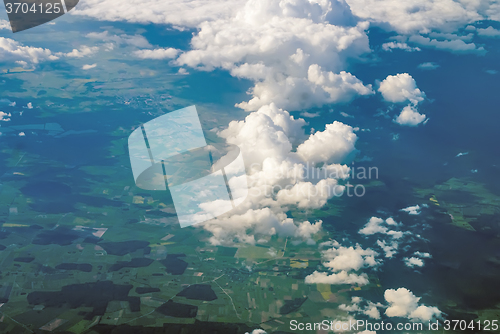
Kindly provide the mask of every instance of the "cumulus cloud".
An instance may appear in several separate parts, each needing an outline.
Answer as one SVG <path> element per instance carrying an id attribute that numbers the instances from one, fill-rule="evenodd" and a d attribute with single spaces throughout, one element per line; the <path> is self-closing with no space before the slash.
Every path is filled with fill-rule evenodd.
<path id="1" fill-rule="evenodd" d="M 99 50 L 99 47 L 91 47 L 83 45 L 78 49 L 74 49 L 70 52 L 66 53 L 58 53 L 59 56 L 65 56 L 71 58 L 83 58 L 83 57 L 91 55 L 95 53 Z"/>
<path id="2" fill-rule="evenodd" d="M 206 70 L 221 68 L 228 70 L 233 76 L 252 80 L 256 83 L 250 91 L 251 99 L 238 105 L 245 110 L 252 111 L 272 102 L 282 108 L 297 110 L 328 103 L 347 102 L 359 95 L 374 94 L 370 85 L 365 85 L 352 74 L 342 70 L 348 57 L 357 58 L 370 51 L 366 31 L 368 26 L 364 21 L 352 26 L 341 26 L 328 23 L 331 8 L 329 3 L 300 0 L 294 2 L 284 1 L 249 0 L 232 18 L 203 22 L 200 26 L 200 31 L 192 40 L 192 50 L 184 53 L 176 60 L 178 64 Z"/>
<path id="3" fill-rule="evenodd" d="M 349 154 L 354 148 L 350 139 L 353 135 L 353 128 L 343 128 L 340 123 L 315 134 L 307 138 L 302 127 L 307 123 L 301 118 L 296 119 L 284 110 L 272 104 L 261 107 L 258 111 L 251 113 L 243 121 L 232 121 L 227 128 L 217 133 L 228 143 L 239 146 L 247 166 L 249 193 L 248 199 L 232 212 L 205 224 L 204 228 L 212 232 L 213 236 L 210 240 L 214 244 L 231 242 L 235 240 L 256 243 L 254 234 L 272 235 L 277 234 L 289 236 L 312 243 L 311 235 L 320 229 L 321 223 L 295 222 L 285 214 L 290 205 L 304 209 L 322 207 L 329 199 L 342 194 L 345 187 L 338 182 L 349 176 L 349 167 L 338 164 L 345 154 Z M 316 154 L 303 156 L 291 150 L 294 145 L 309 145 L 309 141 L 327 134 L 338 136 L 339 145 L 333 147 L 330 141 L 317 141 L 321 152 L 329 152 L 328 162 L 320 167 L 314 167 L 313 162 L 319 161 Z M 337 127 L 343 130 L 338 133 L 332 130 Z M 346 140 L 342 141 L 342 136 L 346 136 Z"/>
<path id="4" fill-rule="evenodd" d="M 331 247 L 322 251 L 323 266 L 330 272 L 322 272 L 316 271 L 305 278 L 305 282 L 309 284 L 321 283 L 334 284 L 349 284 L 366 285 L 369 281 L 366 273 L 356 274 L 360 269 L 368 267 L 375 267 L 380 263 L 374 258 L 379 254 L 371 249 L 364 249 L 359 245 L 347 247 L 342 246 L 336 241 L 323 243 L 321 247 Z"/>
<path id="5" fill-rule="evenodd" d="M 158 48 L 160 49 L 156 49 L 150 50 L 146 49 L 134 51 L 133 54 L 137 57 L 143 59 L 171 59 L 176 57 L 179 52 L 180 51 L 174 48 Z"/>
<path id="6" fill-rule="evenodd" d="M 83 71 L 84 70 L 88 70 L 96 67 L 98 65 L 94 63 L 95 64 L 86 64 L 82 66 Z"/>
<path id="7" fill-rule="evenodd" d="M 419 303 L 421 298 L 416 296 L 409 290 L 403 287 L 396 289 L 387 289 L 384 293 L 384 298 L 387 304 L 375 303 L 365 300 L 360 297 L 352 297 L 351 304 L 340 304 L 339 309 L 349 312 L 359 314 L 363 314 L 373 319 L 380 319 L 380 313 L 379 309 L 385 309 L 386 316 L 391 317 L 397 317 L 406 318 L 414 322 L 426 322 L 440 317 L 442 312 L 436 307 L 423 305 Z"/>
<path id="8" fill-rule="evenodd" d="M 377 241 L 377 245 L 384 251 L 386 259 L 387 258 L 391 258 L 397 253 L 399 246 L 398 242 L 394 241 L 378 240 Z"/>
<path id="9" fill-rule="evenodd" d="M 139 23 L 171 24 L 177 26 L 196 27 L 201 23 L 206 21 L 229 17 L 247 1 L 245 0 L 195 0 L 187 1 L 165 0 L 132 0 L 127 2 L 127 6 L 119 6 L 120 3 L 114 0 L 86 0 L 78 5 L 75 9 L 70 12 L 73 15 L 84 15 L 107 21 L 125 21 Z"/>
<path id="10" fill-rule="evenodd" d="M 500 8 L 494 1 L 486 2 L 461 0 L 457 1 L 445 0 L 438 2 L 427 0 L 418 0 L 407 2 L 384 0 L 347 0 L 329 2 L 313 1 L 304 3 L 295 1 L 279 1 L 265 9 L 272 10 L 279 6 L 284 9 L 284 13 L 290 16 L 300 14 L 304 17 L 315 17 L 322 16 L 330 22 L 340 25 L 346 25 L 355 23 L 357 17 L 371 22 L 387 30 L 405 34 L 424 32 L 435 30 L 454 30 L 480 20 L 488 19 L 500 21 Z M 86 0 L 71 12 L 72 15 L 85 15 L 108 21 L 125 21 L 143 23 L 170 24 L 177 26 L 197 27 L 204 22 L 227 19 L 235 15 L 248 2 L 244 0 L 195 0 L 185 1 L 163 0 L 134 0 L 127 2 L 127 7 L 119 6 L 117 0 Z M 330 6 L 331 10 L 327 11 Z"/>
<path id="11" fill-rule="evenodd" d="M 364 301 L 363 298 L 355 296 L 357 297 L 352 297 L 350 305 L 344 304 L 339 305 L 339 309 L 349 312 L 355 312 L 353 313 L 363 314 L 373 319 L 381 319 L 379 308 L 384 306 L 380 303 L 374 303 L 370 301 Z"/>
<path id="12" fill-rule="evenodd" d="M 417 105 L 424 100 L 426 94 L 419 89 L 418 88 L 415 81 L 412 76 L 407 73 L 401 73 L 399 74 L 387 76 L 380 84 L 378 89 L 385 101 L 396 103 L 410 102 L 410 104 L 402 109 L 401 113 L 392 121 L 403 126 L 416 126 L 419 124 L 427 121 L 425 114 L 420 114 L 417 109 Z"/>
<path id="13" fill-rule="evenodd" d="M 413 127 L 423 123 L 425 124 L 426 119 L 426 115 L 425 114 L 421 114 L 418 112 L 416 107 L 412 105 L 408 105 L 403 108 L 401 112 L 394 120 L 395 123 L 405 126 L 409 126 Z"/>
<path id="14" fill-rule="evenodd" d="M 437 68 L 440 66 L 437 63 L 433 62 L 425 62 L 418 65 L 417 68 L 425 70 L 432 70 Z"/>
<path id="15" fill-rule="evenodd" d="M 305 279 L 305 284 L 330 284 L 334 285 L 339 284 L 348 284 L 365 285 L 369 283 L 368 278 L 366 274 L 360 274 L 360 275 L 353 273 L 348 274 L 345 270 L 338 273 L 332 273 L 320 272 L 316 271 L 309 275 Z"/>
<path id="16" fill-rule="evenodd" d="M 409 101 L 413 104 L 417 104 L 422 101 L 423 101 L 425 97 L 425 93 L 418 89 L 415 81 L 412 76 L 407 73 L 401 73 L 396 75 L 390 75 L 385 79 L 381 82 L 378 90 L 386 101 L 396 103 L 400 103 Z"/>
<path id="17" fill-rule="evenodd" d="M 416 206 L 410 206 L 406 208 L 401 209 L 401 211 L 407 212 L 408 214 L 413 215 L 419 215 L 421 212 L 421 207 L 418 205 L 414 205 Z"/>
<path id="18" fill-rule="evenodd" d="M 367 236 L 378 236 L 374 244 L 381 249 L 386 258 L 392 258 L 401 248 L 406 252 L 410 244 L 419 239 L 426 241 L 418 234 L 414 233 L 402 222 L 397 222 L 392 218 L 383 219 L 378 217 L 371 217 L 368 221 L 357 233 Z M 425 253 L 415 253 L 414 256 L 421 258 L 425 258 Z M 417 210 L 414 206 L 410 211 Z M 371 240 L 371 238 L 367 238 L 367 240 Z"/>
<path id="19" fill-rule="evenodd" d="M 2 111 L 0 111 L 0 121 L 8 121 L 12 120 L 10 119 L 11 115 L 10 113 L 6 113 Z"/>
<path id="20" fill-rule="evenodd" d="M 262 164 L 267 157 L 279 157 L 283 158 L 291 152 L 292 142 L 295 138 L 303 138 L 304 134 L 302 128 L 306 123 L 303 119 L 296 119 L 286 111 L 272 104 L 270 105 L 261 107 L 258 111 L 247 116 L 244 121 L 233 121 L 229 124 L 228 128 L 220 132 L 220 137 L 225 138 L 228 143 L 237 145 L 241 148 L 244 155 L 244 159 L 247 164 Z"/>
<path id="21" fill-rule="evenodd" d="M 405 288 L 398 288 L 397 290 L 391 289 L 387 289 L 384 294 L 385 299 L 389 305 L 385 312 L 388 317 L 402 317 L 407 318 L 413 321 L 429 321 L 440 316 L 442 312 L 437 308 L 423 305 L 419 305 L 420 297 L 416 297 L 412 292 Z"/>
<path id="22" fill-rule="evenodd" d="M 331 124 L 327 124 L 324 131 L 319 131 L 312 135 L 303 143 L 297 147 L 297 154 L 301 156 L 305 161 L 309 161 L 314 163 L 323 162 L 327 163 L 336 162 L 343 162 L 355 149 L 355 144 L 358 138 L 354 132 L 352 127 L 337 121 L 336 121 Z"/>
<path id="23" fill-rule="evenodd" d="M 86 35 L 87 38 L 99 40 L 97 41 L 101 42 L 114 43 L 118 45 L 128 45 L 140 48 L 151 48 L 152 46 L 147 40 L 144 36 L 138 34 L 134 35 L 121 34 L 117 35 L 111 34 L 107 31 L 101 32 L 93 32 Z"/>
<path id="24" fill-rule="evenodd" d="M 0 20 L 0 30 L 10 30 L 11 28 L 9 21 L 1 19 Z"/>
<path id="25" fill-rule="evenodd" d="M 254 329 L 251 333 L 247 332 L 244 334 L 267 334 L 267 332 L 261 329 Z"/>
<path id="26" fill-rule="evenodd" d="M 305 221 L 299 224 L 299 225 L 295 231 L 295 237 L 299 237 L 307 241 L 308 244 L 315 244 L 314 239 L 313 241 L 312 236 L 316 234 L 321 230 L 322 222 L 321 220 L 313 224 L 312 225 L 309 221 Z"/>
<path id="27" fill-rule="evenodd" d="M 403 259 L 403 260 L 406 266 L 410 267 L 411 268 L 418 267 L 422 267 L 424 266 L 424 262 L 422 259 L 415 257 L 411 257 L 409 258 L 407 257 Z"/>
<path id="28" fill-rule="evenodd" d="M 296 183 L 291 187 L 279 190 L 276 196 L 278 203 L 285 205 L 294 205 L 301 209 L 312 208 L 317 209 L 325 205 L 328 200 L 334 196 L 339 196 L 344 192 L 345 187 L 338 184 L 337 180 L 329 178 L 331 179 L 325 179 L 320 181 L 315 184 L 311 182 L 300 182 Z"/>
<path id="29" fill-rule="evenodd" d="M 481 28 L 477 29 L 477 33 L 479 36 L 486 37 L 500 37 L 500 30 L 498 30 L 490 26 L 482 30 Z"/>
<path id="30" fill-rule="evenodd" d="M 4 61 L 16 61 L 23 60 L 32 64 L 38 64 L 39 62 L 56 60 L 60 58 L 55 55 L 48 49 L 26 46 L 24 46 L 18 42 L 8 38 L 0 37 L 0 58 Z"/>
<path id="31" fill-rule="evenodd" d="M 418 251 L 414 252 L 414 254 L 415 255 L 421 258 L 430 258 L 432 257 L 430 253 L 426 252 L 423 252 Z"/>
<path id="32" fill-rule="evenodd" d="M 359 245 L 348 247 L 341 246 L 338 244 L 334 244 L 332 248 L 322 251 L 323 262 L 323 266 L 332 270 L 333 271 L 340 271 L 344 270 L 348 271 L 352 270 L 357 271 L 364 267 L 372 267 L 377 265 L 379 263 L 375 260 L 375 256 L 379 254 L 371 249 L 364 249 Z"/>
<path id="33" fill-rule="evenodd" d="M 392 52 L 393 49 L 400 49 L 404 51 L 409 52 L 421 51 L 421 49 L 417 47 L 410 47 L 407 43 L 401 42 L 390 42 L 382 44 L 382 48 L 384 51 L 388 51 Z"/>
<path id="34" fill-rule="evenodd" d="M 284 34 L 289 29 L 273 16 L 285 18 L 309 19 L 316 23 L 323 22 L 333 25 L 351 27 L 360 22 L 366 21 L 388 31 L 394 31 L 404 36 L 416 36 L 416 43 L 426 47 L 432 47 L 455 52 L 472 52 L 483 53 L 484 49 L 471 43 L 465 43 L 458 38 L 431 39 L 430 32 L 437 31 L 455 32 L 471 23 L 483 20 L 500 20 L 500 6 L 493 1 L 487 2 L 463 0 L 443 0 L 439 2 L 428 0 L 419 0 L 408 2 L 385 0 L 339 0 L 327 1 L 275 0 L 271 1 L 239 0 L 192 0 L 184 1 L 162 0 L 128 1 L 126 7 L 120 6 L 117 0 L 87 0 L 70 13 L 74 15 L 86 15 L 106 21 L 125 21 L 143 23 L 172 24 L 176 29 L 201 28 L 205 37 L 213 33 L 217 36 L 218 42 L 239 46 L 229 53 L 233 55 L 241 54 L 242 46 L 253 37 L 243 32 L 252 30 L 245 27 L 248 21 L 254 21 L 256 30 L 261 22 L 264 30 L 275 25 L 279 34 L 269 31 L 268 36 L 282 36 L 289 40 Z M 227 31 L 240 36 L 241 43 L 235 44 L 225 35 L 220 35 L 220 25 L 227 23 Z M 294 22 L 290 24 L 315 37 L 321 35 L 316 31 L 312 31 L 305 26 Z M 268 45 L 273 45 L 272 37 L 268 39 Z M 234 25 L 234 21 L 241 22 L 241 26 Z M 488 26 L 486 34 L 493 33 Z M 304 50 L 307 55 L 313 54 Z M 424 37 L 418 34 L 429 35 Z"/>
<path id="35" fill-rule="evenodd" d="M 430 253 L 417 251 L 415 252 L 414 252 L 412 257 L 407 257 L 403 258 L 403 261 L 407 267 L 413 268 L 416 267 L 423 267 L 425 263 L 423 259 L 430 258 L 432 257 Z"/>
<path id="36" fill-rule="evenodd" d="M 463 40 L 459 38 L 448 40 L 443 40 L 433 39 L 419 35 L 414 35 L 409 38 L 410 42 L 420 45 L 440 50 L 450 51 L 458 53 L 470 53 L 483 54 L 487 51 L 481 46 L 478 47 L 475 43 L 467 43 Z"/>
<path id="37" fill-rule="evenodd" d="M 357 16 L 370 21 L 387 30 L 393 30 L 402 34 L 419 33 L 425 33 L 435 29 L 436 30 L 445 29 L 449 30 L 457 29 L 470 23 L 489 17 L 495 17 L 498 13 L 498 9 L 494 9 L 492 3 L 486 4 L 479 2 L 473 2 L 465 0 L 456 1 L 450 0 L 442 0 L 438 2 L 427 0 L 417 0 L 409 2 L 404 1 L 376 0 L 346 0 L 353 14 Z M 488 10 L 493 10 L 493 12 L 488 13 Z"/>
<path id="38" fill-rule="evenodd" d="M 381 234 L 390 235 L 392 238 L 397 239 L 401 238 L 403 236 L 403 232 L 393 230 L 388 227 L 397 227 L 399 224 L 391 217 L 384 220 L 381 218 L 375 217 L 371 217 L 365 226 L 357 232 L 364 235 L 373 235 L 378 233 Z"/>

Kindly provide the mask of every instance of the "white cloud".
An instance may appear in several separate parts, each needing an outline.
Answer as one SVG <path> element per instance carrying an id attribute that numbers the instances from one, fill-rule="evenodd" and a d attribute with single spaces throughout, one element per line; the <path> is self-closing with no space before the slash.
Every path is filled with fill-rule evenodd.
<path id="1" fill-rule="evenodd" d="M 247 116 L 244 121 L 233 121 L 229 124 L 228 128 L 220 132 L 220 136 L 226 139 L 228 143 L 238 145 L 242 151 L 245 162 L 250 165 L 254 163 L 259 164 L 263 163 L 266 158 L 271 157 L 279 157 L 283 158 L 291 152 L 292 144 L 288 135 L 295 138 L 304 136 L 302 128 L 306 123 L 303 119 L 296 119 L 286 111 L 278 108 L 273 104 L 261 107 L 258 111 Z"/>
<path id="2" fill-rule="evenodd" d="M 365 235 L 384 234 L 390 236 L 395 239 L 398 239 L 402 237 L 404 233 L 399 231 L 395 231 L 388 228 L 388 226 L 392 226 L 396 227 L 400 224 L 396 223 L 393 218 L 389 218 L 384 221 L 383 219 L 376 217 L 371 217 L 368 222 L 363 228 L 358 231 L 358 233 Z"/>
<path id="3" fill-rule="evenodd" d="M 384 306 L 380 303 L 374 303 L 370 301 L 364 301 L 362 297 L 351 297 L 351 305 L 341 304 L 339 307 L 339 309 L 349 312 L 354 312 L 359 314 L 363 314 L 373 319 L 380 319 L 381 317 L 378 308 Z"/>
<path id="4" fill-rule="evenodd" d="M 244 334 L 267 334 L 267 332 L 261 329 L 254 329 L 251 333 L 247 332 Z"/>
<path id="5" fill-rule="evenodd" d="M 86 35 L 87 38 L 95 39 L 100 42 L 111 43 L 115 43 L 118 45 L 128 45 L 140 48 L 151 48 L 152 46 L 147 40 L 144 36 L 136 34 L 137 35 L 130 35 L 124 34 L 116 35 L 110 34 L 107 30 L 99 33 L 93 32 Z M 112 46 L 107 46 L 112 48 L 114 46 L 110 45 Z"/>
<path id="6" fill-rule="evenodd" d="M 385 0 L 345 0 L 347 1 L 315 2 L 286 1 L 276 2 L 271 2 L 264 8 L 268 11 L 273 11 L 279 4 L 289 16 L 300 14 L 304 17 L 315 17 L 322 15 L 330 22 L 337 24 L 348 24 L 354 21 L 353 14 L 358 17 L 372 22 L 387 30 L 394 30 L 400 33 L 406 33 L 427 32 L 433 30 L 452 30 L 483 19 L 500 20 L 500 6 L 494 1 L 489 2 L 461 0 L 457 1 L 449 0 L 442 0 L 438 2 L 427 0 L 417 0 L 408 2 Z M 112 0 L 86 0 L 70 13 L 74 15 L 86 15 L 108 21 L 124 21 L 144 23 L 171 24 L 175 26 L 197 27 L 204 22 L 230 18 L 248 2 L 245 0 L 193 0 L 185 1 L 163 0 L 132 0 L 127 2 L 127 6 L 118 6 L 119 2 Z M 325 11 L 330 5 L 331 11 Z M 258 2 L 254 5 L 264 6 Z"/>
<path id="7" fill-rule="evenodd" d="M 380 263 L 374 258 L 379 254 L 371 249 L 364 249 L 359 245 L 348 247 L 341 246 L 337 241 L 332 241 L 321 244 L 321 246 L 330 246 L 332 247 L 322 251 L 323 266 L 333 273 L 315 271 L 310 275 L 305 278 L 305 282 L 309 284 L 319 283 L 334 284 L 353 284 L 364 285 L 369 283 L 367 275 L 363 273 L 358 274 L 351 271 L 358 271 L 363 268 L 368 267 L 375 267 Z"/>
<path id="8" fill-rule="evenodd" d="M 366 235 L 371 235 L 377 233 L 386 233 L 388 229 L 385 227 L 381 225 L 385 221 L 383 219 L 376 217 L 372 217 L 364 227 L 360 231 L 359 229 L 359 233 Z"/>
<path id="9" fill-rule="evenodd" d="M 339 185 L 336 179 L 329 178 L 321 180 L 315 184 L 311 182 L 303 182 L 303 181 L 295 183 L 291 188 L 289 187 L 279 190 L 276 196 L 277 202 L 282 205 L 294 205 L 301 209 L 310 208 L 318 209 L 325 205 L 327 201 L 335 196 L 340 196 L 346 188 Z"/>
<path id="10" fill-rule="evenodd" d="M 397 290 L 391 289 L 387 289 L 384 294 L 385 300 L 389 303 L 389 307 L 386 309 L 385 314 L 390 317 L 402 317 L 407 318 L 413 321 L 429 321 L 440 316 L 442 312 L 437 308 L 418 304 L 420 297 L 416 297 L 412 292 L 405 288 L 398 288 Z"/>
<path id="11" fill-rule="evenodd" d="M 125 21 L 139 23 L 171 24 L 178 26 L 196 27 L 201 23 L 205 21 L 228 17 L 245 4 L 246 0 L 193 0 L 187 1 L 165 0 L 132 0 L 127 2 L 127 6 L 119 6 L 120 2 L 112 0 L 87 0 L 82 2 L 73 10 L 70 13 L 74 15 L 84 15 L 89 16 L 106 21 Z"/>
<path id="12" fill-rule="evenodd" d="M 428 258 L 432 258 L 431 253 L 416 251 L 412 254 L 416 256 L 402 258 L 406 266 L 411 268 L 418 267 L 423 267 L 425 263 L 424 263 L 423 259 Z"/>
<path id="13" fill-rule="evenodd" d="M 274 211 L 269 208 L 249 209 L 243 206 L 243 213 L 232 214 L 231 216 L 222 216 L 214 220 L 209 221 L 202 226 L 213 234 L 208 241 L 214 245 L 229 244 L 236 240 L 243 243 L 255 244 L 255 236 L 260 235 L 273 235 L 278 234 L 282 236 L 288 237 L 293 237 L 297 228 L 292 219 L 288 218 L 283 213 Z"/>
<path id="14" fill-rule="evenodd" d="M 74 49 L 70 52 L 66 53 L 58 53 L 59 56 L 65 56 L 71 58 L 83 58 L 83 57 L 91 55 L 95 53 L 99 50 L 99 47 L 91 47 L 84 45 L 78 49 Z"/>
<path id="15" fill-rule="evenodd" d="M 369 283 L 368 278 L 366 274 L 361 274 L 359 275 L 354 273 L 348 274 L 345 270 L 338 273 L 334 273 L 330 274 L 323 272 L 314 271 L 311 275 L 306 276 L 305 281 L 306 284 L 348 284 L 365 285 Z"/>
<path id="16" fill-rule="evenodd" d="M 0 121 L 8 121 L 12 120 L 10 119 L 11 115 L 10 113 L 6 113 L 2 111 L 0 111 Z"/>
<path id="17" fill-rule="evenodd" d="M 133 54 L 137 57 L 143 59 L 171 59 L 176 57 L 179 52 L 180 51 L 174 48 L 158 48 L 160 49 L 156 49 L 150 50 L 146 49 L 134 51 Z"/>
<path id="18" fill-rule="evenodd" d="M 424 262 L 422 259 L 415 257 L 411 257 L 409 258 L 407 257 L 403 259 L 403 260 L 406 266 L 411 268 L 418 267 L 422 267 L 424 266 Z"/>
<path id="19" fill-rule="evenodd" d="M 378 90 L 382 95 L 384 99 L 389 102 L 398 103 L 409 101 L 414 104 L 418 104 L 419 102 L 423 101 L 425 97 L 425 93 L 420 90 L 417 86 L 415 81 L 412 76 L 407 73 L 401 73 L 396 75 L 390 75 L 385 79 L 381 82 Z"/>
<path id="20" fill-rule="evenodd" d="M 36 47 L 24 46 L 18 42 L 8 38 L 0 37 L 0 58 L 4 61 L 16 61 L 23 60 L 33 64 L 36 64 L 43 61 L 48 61 L 55 60 L 59 58 L 55 55 L 48 49 L 38 48 Z"/>
<path id="21" fill-rule="evenodd" d="M 14 62 L 24 68 L 28 68 L 30 67 L 28 63 L 25 61 L 19 60 Z"/>
<path id="22" fill-rule="evenodd" d="M 388 42 L 383 44 L 382 43 L 382 48 L 384 51 L 388 51 L 392 52 L 393 49 L 399 49 L 409 52 L 421 51 L 421 49 L 417 47 L 411 47 L 407 44 L 403 42 Z"/>
<path id="23" fill-rule="evenodd" d="M 322 222 L 321 220 L 313 224 L 312 225 L 309 221 L 305 221 L 301 223 L 300 223 L 295 232 L 295 237 L 299 237 L 307 241 L 308 244 L 315 244 L 314 239 L 313 241 L 312 236 L 316 234 L 321 230 Z"/>
<path id="24" fill-rule="evenodd" d="M 418 112 L 416 107 L 412 105 L 408 105 L 403 108 L 401 112 L 394 120 L 395 123 L 406 126 L 416 126 L 423 122 L 424 122 L 425 125 L 426 118 L 426 114 L 421 114 Z"/>
<path id="25" fill-rule="evenodd" d="M 184 53 L 177 60 L 178 64 L 206 70 L 221 68 L 228 70 L 233 76 L 252 80 L 256 83 L 250 91 L 252 98 L 247 102 L 241 103 L 237 106 L 249 111 L 257 110 L 262 106 L 275 103 L 278 107 L 295 110 L 337 102 L 348 102 L 358 95 L 368 95 L 373 93 L 370 85 L 365 85 L 353 75 L 342 70 L 347 59 L 351 57 L 357 58 L 370 51 L 366 31 L 368 25 L 363 22 L 347 27 L 330 24 L 327 20 L 330 14 L 329 4 L 325 2 L 310 2 L 305 0 L 287 1 L 249 0 L 233 17 L 205 22 L 199 25 L 200 31 L 192 40 L 192 50 Z"/>
<path id="26" fill-rule="evenodd" d="M 20 136 L 25 136 L 25 133 L 23 132 L 21 132 L 17 135 Z"/>
<path id="27" fill-rule="evenodd" d="M 418 205 L 414 205 L 416 206 L 410 206 L 406 208 L 401 209 L 401 211 L 407 212 L 408 214 L 413 215 L 419 215 L 421 212 L 421 207 Z"/>
<path id="28" fill-rule="evenodd" d="M 382 0 L 335 0 L 331 1 L 277 0 L 264 1 L 254 0 L 187 0 L 183 1 L 165 0 L 130 0 L 124 8 L 117 0 L 86 0 L 70 13 L 74 15 L 86 15 L 108 21 L 124 21 L 144 23 L 171 24 L 177 29 L 194 28 L 201 28 L 201 35 L 216 35 L 219 42 L 239 46 L 229 52 L 227 56 L 241 54 L 242 46 L 254 37 L 243 32 L 253 30 L 245 27 L 248 23 L 255 24 L 253 31 L 268 30 L 269 26 L 277 27 L 277 31 L 269 31 L 268 45 L 277 44 L 272 40 L 282 36 L 295 43 L 285 35 L 293 26 L 315 37 L 321 34 L 294 22 L 286 27 L 274 17 L 284 18 L 291 22 L 295 19 L 308 19 L 316 23 L 324 22 L 338 26 L 351 27 L 361 20 L 367 21 L 388 31 L 393 31 L 406 36 L 419 34 L 430 35 L 437 30 L 451 34 L 472 23 L 483 20 L 500 21 L 500 6 L 495 1 L 445 0 L 438 1 L 426 0 L 404 1 Z M 484 53 L 483 49 L 472 44 L 467 44 L 456 38 L 449 40 L 430 39 L 416 41 L 422 46 L 433 47 L 450 51 Z M 221 34 L 223 23 L 233 36 Z M 232 36 L 241 41 L 238 45 L 230 41 Z M 269 102 L 253 106 L 253 110 Z M 305 54 L 315 56 L 304 49 Z M 285 88 L 285 84 L 281 83 L 278 87 Z M 279 107 L 289 107 L 280 103 Z M 234 23 L 240 21 L 241 27 Z M 317 62 L 321 67 L 326 64 Z M 215 49 L 220 48 L 213 43 Z M 261 47 L 255 42 L 256 48 Z M 195 58 L 202 56 L 198 53 Z"/>
<path id="29" fill-rule="evenodd" d="M 351 305 L 343 304 L 339 305 L 339 309 L 349 312 L 359 314 L 363 314 L 373 319 L 380 319 L 380 313 L 379 309 L 386 309 L 385 314 L 389 317 L 397 317 L 406 318 L 414 322 L 425 322 L 440 318 L 441 312 L 438 308 L 419 304 L 421 298 L 416 296 L 409 290 L 403 287 L 396 289 L 387 289 L 384 293 L 384 298 L 387 304 L 385 305 L 381 303 L 374 303 L 357 296 L 351 298 Z M 360 333 L 365 333 L 365 331 Z"/>
<path id="30" fill-rule="evenodd" d="M 343 163 L 355 149 L 355 144 L 358 138 L 351 126 L 336 121 L 331 124 L 327 124 L 324 131 L 319 131 L 313 134 L 303 143 L 297 147 L 297 154 L 307 161 L 314 163 L 324 162 L 327 163 Z"/>
<path id="31" fill-rule="evenodd" d="M 3 103 L 1 104 L 5 103 L 12 107 L 16 106 L 17 103 L 15 101 L 11 101 L 7 99 L 0 99 L 0 103 Z"/>
<path id="32" fill-rule="evenodd" d="M 294 205 L 304 208 L 318 208 L 325 204 L 328 199 L 333 197 L 333 190 L 340 189 L 336 180 L 349 174 L 349 167 L 332 164 L 317 168 L 311 166 L 297 153 L 292 152 L 292 143 L 302 143 L 306 137 L 302 128 L 305 124 L 304 119 L 296 119 L 286 111 L 272 104 L 263 107 L 247 116 L 245 120 L 231 122 L 227 128 L 218 134 L 229 143 L 240 146 L 247 167 L 249 191 L 248 199 L 229 215 L 223 216 L 205 224 L 204 228 L 212 232 L 213 236 L 210 241 L 215 244 L 231 242 L 235 240 L 254 243 L 256 234 L 272 235 L 277 234 L 291 236 L 304 240 L 305 230 L 319 231 L 320 223 L 316 223 L 312 226 L 305 222 L 297 224 L 285 214 L 288 205 Z M 327 150 L 330 143 L 323 143 L 324 149 Z M 307 238 L 307 243 L 312 243 L 312 238 Z"/>
<path id="33" fill-rule="evenodd" d="M 356 247 L 333 246 L 332 248 L 322 251 L 323 265 L 333 271 L 339 271 L 344 270 L 348 271 L 352 270 L 357 271 L 364 267 L 372 267 L 378 265 L 378 263 L 375 259 L 375 256 L 379 254 L 371 249 L 363 249 L 360 245 L 356 245 Z"/>
<path id="34" fill-rule="evenodd" d="M 96 67 L 98 65 L 94 63 L 95 64 L 86 64 L 82 66 L 83 71 L 84 70 L 88 70 Z"/>
<path id="35" fill-rule="evenodd" d="M 432 70 L 437 68 L 440 67 L 437 63 L 433 62 L 426 62 L 418 65 L 417 68 L 425 70 Z"/>
<path id="36" fill-rule="evenodd" d="M 486 37 L 500 37 L 500 30 L 498 30 L 490 26 L 482 30 L 481 28 L 477 29 L 477 33 L 479 36 Z"/>
<path id="37" fill-rule="evenodd" d="M 430 258 L 432 257 L 430 253 L 417 251 L 413 253 L 415 254 L 413 255 L 415 255 L 421 258 Z"/>
<path id="38" fill-rule="evenodd" d="M 481 46 L 478 47 L 475 43 L 467 43 L 463 40 L 459 38 L 454 39 L 450 40 L 443 40 L 433 39 L 419 35 L 413 35 L 408 39 L 413 43 L 419 44 L 421 46 L 425 46 L 436 49 L 441 50 L 450 51 L 458 53 L 475 53 L 480 55 L 485 53 L 487 51 Z"/>
<path id="39" fill-rule="evenodd" d="M 367 236 L 376 235 L 378 237 L 375 244 L 382 249 L 386 258 L 392 258 L 399 250 L 401 248 L 406 251 L 410 243 L 411 243 L 418 239 L 424 239 L 418 234 L 413 233 L 406 225 L 401 222 L 397 222 L 392 218 L 383 219 L 378 217 L 371 217 L 365 225 L 357 232 Z M 420 258 L 425 258 L 426 254 L 430 256 L 428 253 L 415 253 L 414 255 Z M 417 210 L 413 206 L 410 211 Z"/>
<path id="40" fill-rule="evenodd" d="M 10 25 L 9 21 L 1 19 L 0 20 L 0 30 L 9 30 L 11 29 L 11 25 Z"/>
<path id="41" fill-rule="evenodd" d="M 424 33 L 434 29 L 438 30 L 447 29 L 456 29 L 467 24 L 483 19 L 488 10 L 494 9 L 492 4 L 488 4 L 478 1 L 472 1 L 462 0 L 458 1 L 448 0 L 433 1 L 427 0 L 401 1 L 381 0 L 346 0 L 354 14 L 360 17 L 371 21 L 387 30 L 394 30 L 402 34 L 415 33 L 419 32 Z M 498 11 L 490 13 L 490 17 L 497 15 Z M 480 10 L 485 13 L 479 13 Z"/>
<path id="42" fill-rule="evenodd" d="M 305 111 L 304 111 L 300 113 L 300 116 L 307 118 L 316 118 L 321 116 L 321 113 L 320 112 L 316 112 L 312 113 Z"/>
<path id="43" fill-rule="evenodd" d="M 386 242 L 385 240 L 377 240 L 377 245 L 380 246 L 383 251 L 384 251 L 386 259 L 387 258 L 392 258 L 397 252 L 399 246 L 398 242 L 394 241 L 390 242 Z"/>

